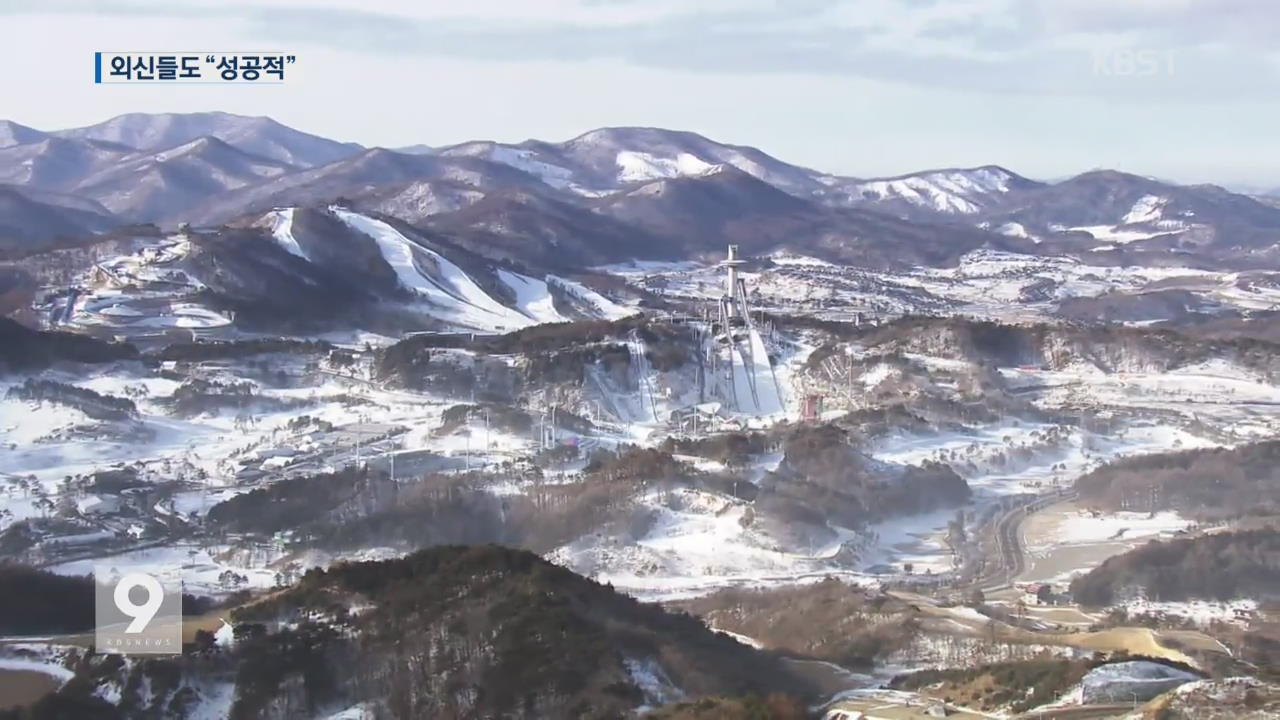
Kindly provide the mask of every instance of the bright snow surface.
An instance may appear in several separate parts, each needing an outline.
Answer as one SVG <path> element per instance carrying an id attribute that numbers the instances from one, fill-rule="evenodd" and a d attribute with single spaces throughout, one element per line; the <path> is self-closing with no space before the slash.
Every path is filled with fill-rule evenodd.
<path id="1" fill-rule="evenodd" d="M 287 208 L 282 210 L 278 210 L 273 213 L 272 236 L 280 246 L 293 255 L 304 259 L 308 259 L 292 233 L 292 227 L 295 210 L 294 208 Z"/>
<path id="2" fill-rule="evenodd" d="M 543 323 L 552 323 L 565 322 L 569 320 L 556 310 L 552 296 L 545 281 L 520 275 L 501 269 L 497 272 L 503 283 L 512 289 L 516 296 L 516 307 L 531 319 Z"/>
<path id="3" fill-rule="evenodd" d="M 384 258 L 396 273 L 401 285 L 414 292 L 437 308 L 441 315 L 460 326 L 496 331 L 517 329 L 533 324 L 530 318 L 513 309 L 503 305 L 479 287 L 469 275 L 456 265 L 434 251 L 412 241 L 386 222 L 335 207 L 337 216 L 350 226 L 374 239 Z"/>

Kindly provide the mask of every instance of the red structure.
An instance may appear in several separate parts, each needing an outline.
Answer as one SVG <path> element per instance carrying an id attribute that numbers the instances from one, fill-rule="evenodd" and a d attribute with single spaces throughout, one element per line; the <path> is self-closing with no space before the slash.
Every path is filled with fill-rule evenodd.
<path id="1" fill-rule="evenodd" d="M 809 395 L 805 397 L 802 410 L 802 416 L 805 421 L 816 421 L 821 415 L 823 411 L 823 397 L 820 395 Z"/>

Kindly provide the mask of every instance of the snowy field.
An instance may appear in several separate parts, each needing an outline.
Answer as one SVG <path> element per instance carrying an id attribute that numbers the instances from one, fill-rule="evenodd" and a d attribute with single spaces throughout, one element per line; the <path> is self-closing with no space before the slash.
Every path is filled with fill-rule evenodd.
<path id="1" fill-rule="evenodd" d="M 688 489 L 679 489 L 669 493 L 653 493 L 639 498 L 640 503 L 654 511 L 656 517 L 640 538 L 588 535 L 551 553 L 548 558 L 643 599 L 668 600 L 699 595 L 733 585 L 754 587 L 819 580 L 830 574 L 852 578 L 854 582 L 870 582 L 831 563 L 843 543 L 853 537 L 848 531 L 837 532 L 833 541 L 802 548 L 782 549 L 767 535 L 752 528 L 743 518 L 750 510 L 746 503 L 723 495 Z"/>
<path id="2" fill-rule="evenodd" d="M 127 253 L 100 262 L 76 279 L 68 301 L 64 292 L 38 309 L 53 325 L 107 332 L 148 341 L 169 341 L 199 337 L 234 337 L 243 334 L 234 327 L 232 315 L 201 305 L 204 286 L 188 269 L 192 243 L 182 234 L 159 238 L 137 238 Z M 335 207 L 334 213 L 354 231 L 368 235 L 394 273 L 398 284 L 413 296 L 404 308 L 436 322 L 460 331 L 507 332 L 542 323 L 557 323 L 571 319 L 553 304 L 552 286 L 569 298 L 575 314 L 615 320 L 637 312 L 575 281 L 551 275 L 532 277 L 496 268 L 496 281 L 505 285 L 515 303 L 483 288 L 487 281 L 477 279 L 449 259 L 399 232 L 386 222 Z M 272 239 L 287 252 L 308 263 L 313 262 L 293 234 L 294 208 L 275 209 L 267 218 Z"/>
<path id="3" fill-rule="evenodd" d="M 1113 292 L 1138 294 L 1162 286 L 1156 284 L 1178 281 L 1208 301 L 1246 309 L 1265 309 L 1280 306 L 1280 289 L 1240 283 L 1238 274 L 1187 268 L 1159 268 L 1092 265 L 1067 257 L 1044 257 L 978 249 L 964 256 L 954 268 L 917 268 L 910 271 L 870 270 L 835 265 L 818 259 L 783 253 L 772 258 L 776 267 L 766 273 L 746 272 L 741 274 L 755 290 L 757 307 L 792 312 L 802 311 L 838 320 L 853 312 L 889 316 L 912 313 L 951 312 L 1021 323 L 1033 319 L 1050 317 L 1057 302 L 1072 297 L 1094 297 Z M 713 265 L 638 262 L 601 268 L 640 283 L 660 276 L 666 284 L 661 293 L 682 298 L 714 298 L 723 293 L 722 271 Z M 1124 242 L 1151 235 L 1142 231 L 1108 230 L 1109 242 Z"/>
<path id="4" fill-rule="evenodd" d="M 179 419 L 162 402 L 180 383 L 136 369 L 102 368 L 77 376 L 47 376 L 137 402 L 138 420 L 105 424 L 62 406 L 0 399 L 0 447 L 6 448 L 5 474 L 34 477 L 47 495 L 61 480 L 114 466 L 141 463 L 146 477 L 186 481 L 155 513 L 196 520 L 211 507 L 273 478 L 331 470 L 377 454 L 428 451 L 458 461 L 457 468 L 496 467 L 536 452 L 536 438 L 490 425 L 480 416 L 442 432 L 442 413 L 456 402 L 427 394 L 385 390 L 370 381 L 366 359 L 347 378 L 327 367 L 306 387 L 272 388 L 240 367 L 207 371 L 211 379 L 249 381 L 261 398 L 289 405 L 286 409 L 254 411 L 251 423 L 232 410 Z M 1058 421 L 1081 409 L 1106 410 L 1103 428 L 1006 417 L 996 424 L 879 436 L 866 451 L 877 460 L 895 464 L 947 463 L 971 485 L 975 501 L 965 509 L 969 522 L 996 503 L 1061 487 L 1108 460 L 1129 455 L 1230 444 L 1280 433 L 1280 387 L 1224 360 L 1162 374 L 1135 368 L 1109 374 L 1085 365 L 1058 371 L 1000 370 L 1006 382 Z M 893 519 L 860 529 L 824 528 L 810 540 L 780 540 L 753 521 L 749 503 L 702 489 L 637 498 L 648 519 L 642 527 L 588 534 L 552 552 L 550 558 L 644 598 L 687 596 L 727 586 L 799 583 L 833 574 L 857 583 L 877 582 L 868 570 L 912 566 L 914 575 L 947 573 L 955 560 L 943 537 L 956 509 Z M 1241 307 L 1280 302 L 1280 293 L 1262 284 L 1242 286 L 1235 276 L 1199 270 L 1091 266 L 1072 260 L 978 251 L 951 268 L 899 272 L 859 270 L 796 255 L 779 255 L 769 273 L 743 273 L 761 307 L 843 313 L 954 312 L 1027 321 L 1064 298 L 1095 296 L 1108 291 L 1138 292 L 1174 280 Z M 508 298 L 385 222 L 339 209 L 343 222 L 369 236 L 415 301 L 455 326 L 496 332 L 567 319 L 552 300 L 553 291 L 568 293 L 603 317 L 619 319 L 635 311 L 570 280 L 496 271 Z M 120 326 L 137 323 L 194 329 L 218 328 L 226 319 L 189 301 L 194 281 L 169 291 L 190 244 L 171 237 L 99 266 L 93 290 L 76 302 L 69 324 Z M 694 371 L 658 372 L 647 365 L 644 341 L 632 337 L 630 387 L 593 367 L 567 395 L 602 421 L 594 437 L 576 439 L 609 449 L 625 442 L 655 446 L 673 432 L 666 420 L 699 400 Z M 817 346 L 810 335 L 759 332 L 748 338 L 751 350 L 735 357 L 737 407 L 721 412 L 720 429 L 764 429 L 801 418 L 805 362 Z M 1190 523 L 1171 513 L 1054 516 L 1052 526 L 1029 525 L 1027 544 L 1038 572 L 1062 579 L 1138 541 L 1177 533 Z M 191 586 L 216 591 L 220 575 L 230 568 L 256 588 L 273 585 L 279 555 L 237 553 L 226 547 L 168 546 L 122 556 L 119 560 L 180 569 Z M 635 263 L 604 268 L 638 284 L 661 277 L 668 295 L 699 300 L 723 294 L 721 270 L 693 263 Z M 10 522 L 47 513 L 32 494 L 11 482 L 0 486 L 0 502 Z M 292 211 L 283 210 L 272 218 L 272 237 L 284 250 L 306 259 L 292 232 Z M 932 372 L 962 372 L 972 368 L 955 358 L 910 354 L 905 359 Z M 301 414 L 337 426 L 343 442 L 288 427 Z M 363 427 L 378 427 L 393 435 L 374 450 L 352 448 Z M 860 374 L 867 391 L 888 379 L 894 369 L 885 362 Z M 347 344 L 385 346 L 392 338 L 353 332 L 334 335 Z M 776 453 L 757 462 L 744 479 L 757 482 L 782 459 Z M 494 484 L 494 493 L 524 493 L 530 488 L 515 479 Z M 692 171 L 647 165 L 633 157 L 635 172 Z M 262 468 L 265 479 L 244 480 L 244 467 Z M 701 469 L 723 471 L 714 461 L 689 459 Z M 60 566 L 60 572 L 82 572 L 84 561 Z M 759 388 L 748 403 L 747 377 Z"/>
<path id="5" fill-rule="evenodd" d="M 974 493 L 970 514 L 1007 496 L 1038 494 L 1070 485 L 1076 477 L 1112 459 L 1184 448 L 1210 447 L 1215 444 L 1176 426 L 1154 423 L 1121 426 L 1111 435 L 1082 431 L 1078 428 L 1023 422 L 978 427 L 962 432 L 941 432 L 924 435 L 898 435 L 880 439 L 871 452 L 876 459 L 902 464 L 947 463 L 967 480 Z M 875 529 L 880 539 L 873 556 L 887 563 L 912 563 L 917 571 L 943 572 L 952 569 L 953 555 L 942 540 L 948 524 L 955 516 L 955 509 L 895 520 Z M 1039 535 L 1045 551 L 1061 541 L 1071 545 L 1104 542 L 1122 528 L 1127 528 L 1118 541 L 1148 537 L 1185 528 L 1190 524 L 1172 516 L 1146 521 L 1125 516 L 1102 515 L 1097 518 L 1072 518 L 1060 528 L 1043 530 Z"/>
<path id="6" fill-rule="evenodd" d="M 1158 537 L 1169 537 L 1190 527 L 1193 523 L 1172 511 L 1152 513 L 1138 512 L 1121 512 L 1093 514 L 1087 511 L 1079 510 L 1072 513 L 1066 513 L 1052 521 L 1051 529 L 1028 537 L 1026 549 L 1032 553 L 1040 553 L 1065 545 L 1088 545 L 1116 541 L 1146 540 Z"/>
<path id="7" fill-rule="evenodd" d="M 65 575 L 93 575 L 95 564 L 119 570 L 122 574 L 133 569 L 158 577 L 167 587 L 183 587 L 185 591 L 197 594 L 218 596 L 238 588 L 266 589 L 275 586 L 276 571 L 268 566 L 266 557 L 237 557 L 229 549 L 180 543 L 162 547 L 130 552 L 106 558 L 72 561 L 49 568 L 54 572 Z M 220 582 L 220 576 L 228 570 L 244 576 L 248 582 L 232 588 Z"/>
<path id="8" fill-rule="evenodd" d="M 273 468 L 288 469 L 290 456 L 272 457 L 280 447 L 295 450 L 317 471 L 355 461 L 352 447 L 325 450 L 286 428 L 301 413 L 342 426 L 357 422 L 402 429 L 388 446 L 396 451 L 427 450 L 460 460 L 459 467 L 493 466 L 533 453 L 534 439 L 491 426 L 478 416 L 442 435 L 440 414 L 454 402 L 415 393 L 377 389 L 363 377 L 321 376 L 319 385 L 279 389 L 259 386 L 260 396 L 301 404 L 288 410 L 258 413 L 252 426 L 237 425 L 236 413 L 217 413 L 181 420 L 169 416 L 159 400 L 177 388 L 177 381 L 106 367 L 83 377 L 51 376 L 105 393 L 135 398 L 142 416 L 128 427 L 134 438 L 84 433 L 102 424 L 61 406 L 0 399 L 0 443 L 12 446 L 6 471 L 18 475 L 33 474 L 51 494 L 60 479 L 123 463 L 143 462 L 152 468 L 170 462 L 169 477 L 205 472 L 204 487 L 180 491 L 156 513 L 174 512 L 183 517 L 201 516 L 216 503 L 253 488 L 235 478 L 240 459 L 265 458 Z M 784 546 L 743 522 L 750 508 L 739 500 L 707 492 L 683 491 L 674 498 L 642 497 L 656 518 L 639 538 L 588 535 L 553 552 L 551 558 L 637 595 L 651 598 L 685 596 L 732 585 L 764 585 L 800 582 L 835 574 L 863 584 L 876 580 L 863 572 L 876 566 L 912 566 L 915 574 L 950 571 L 955 560 L 942 537 L 955 509 L 896 519 L 854 532 L 831 527 L 832 537 L 810 546 Z M 1104 376 L 1095 393 L 1106 391 L 1107 383 L 1152 386 L 1147 392 L 1131 397 L 1132 416 L 1098 430 L 1014 420 L 962 430 L 881 437 L 869 451 L 876 459 L 897 464 L 950 463 L 973 487 L 976 500 L 967 513 L 1006 496 L 1045 492 L 1110 459 L 1128 455 L 1214 445 L 1222 442 L 1193 434 L 1173 419 L 1141 420 L 1141 411 L 1189 384 L 1201 388 L 1204 376 L 1236 381 L 1237 395 L 1247 388 L 1257 396 L 1274 390 L 1259 380 L 1233 376 L 1231 366 L 1212 366 L 1156 378 L 1134 375 L 1121 380 Z M 1132 541 L 1173 533 L 1189 523 L 1164 513 L 1154 518 L 1127 516 L 1069 517 L 1029 548 L 1035 555 L 1058 545 L 1110 552 L 1122 550 Z M 633 421 L 605 430 L 594 440 L 609 448 L 622 442 L 656 445 L 669 431 L 652 421 L 686 402 L 689 387 L 664 386 L 665 379 L 650 369 L 654 408 L 634 392 L 611 387 L 614 405 L 630 408 Z M 274 584 L 273 557 L 246 557 L 206 550 L 194 557 L 175 547 L 142 555 L 144 563 L 189 569 L 194 585 L 215 590 L 218 576 L 227 568 L 246 576 L 255 587 Z M 11 485 L 0 489 L 0 501 L 14 520 L 42 514 L 32 498 Z M 784 391 L 813 347 L 801 342 L 782 352 L 776 372 Z M 1220 413 L 1206 412 L 1201 420 L 1229 425 L 1238 407 L 1225 392 Z M 782 459 L 778 453 L 762 459 L 746 478 L 756 482 Z M 1105 554 L 1060 569 L 1052 577 L 1062 577 L 1100 562 Z M 794 392 L 784 392 L 788 419 L 800 415 Z M 494 493 L 526 493 L 520 483 L 497 484 Z M 857 562 L 834 560 L 845 545 L 857 549 Z M 1069 400 L 1049 392 L 1039 402 L 1050 408 Z M 705 470 L 724 470 L 716 462 L 688 459 Z M 61 571 L 81 572 L 84 564 L 70 564 Z"/>
<path id="9" fill-rule="evenodd" d="M 1193 527 L 1194 523 L 1174 512 L 1094 512 L 1072 503 L 1062 503 L 1032 515 L 1022 523 L 1023 546 L 1028 557 L 1026 571 L 1018 580 L 1022 582 L 1049 582 L 1062 584 L 1102 563 L 1109 557 L 1126 552 L 1153 539 L 1169 539 Z"/>
<path id="10" fill-rule="evenodd" d="M 375 389 L 363 381 L 320 374 L 316 385 L 303 388 L 258 388 L 260 398 L 301 403 L 296 407 L 253 414 L 253 422 L 241 422 L 242 412 L 227 410 L 178 419 L 161 402 L 178 385 L 175 381 L 142 374 L 140 370 L 106 367 L 76 378 L 50 373 L 45 376 L 116 396 L 134 398 L 140 413 L 136 420 L 102 422 L 59 404 L 0 399 L 0 443 L 6 457 L 0 480 L 0 531 L 16 521 L 51 516 L 47 498 L 59 498 L 64 479 L 128 465 L 143 481 L 183 483 L 175 494 L 148 511 L 152 520 L 167 524 L 173 515 L 189 519 L 202 516 L 217 503 L 289 474 L 320 472 L 354 462 L 353 433 L 341 433 L 354 422 L 370 428 L 398 428 L 403 431 L 378 444 L 373 452 L 431 449 L 444 454 L 469 452 L 475 467 L 511 458 L 531 442 L 472 427 L 473 446 L 458 437 L 432 438 L 444 410 L 454 402 L 423 395 Z M 276 570 L 268 566 L 279 557 L 229 552 L 230 548 L 170 545 L 112 557 L 110 561 L 145 565 L 161 572 L 180 573 L 191 587 L 220 593 L 219 576 L 227 569 L 244 576 L 251 587 L 273 586 Z M 142 526 L 137 521 L 81 519 L 82 529 L 44 541 L 60 553 L 93 554 L 95 545 L 109 539 L 117 545 L 133 543 L 128 533 Z M 288 424 L 303 414 L 334 424 L 339 431 L 317 441 L 310 428 L 292 429 Z M 247 462 L 274 470 L 265 480 L 243 480 L 237 475 Z M 77 574 L 89 571 L 91 560 L 57 566 L 56 571 Z M 0 398 L 12 384 L 0 383 Z"/>
<path id="11" fill-rule="evenodd" d="M 1124 603 L 1122 607 L 1130 616 L 1141 615 L 1152 615 L 1187 620 L 1199 627 L 1206 628 L 1218 623 L 1225 623 L 1245 627 L 1259 610 L 1257 601 L 1250 599 L 1239 599 L 1227 602 L 1211 601 L 1159 602 L 1142 599 L 1134 599 Z"/>

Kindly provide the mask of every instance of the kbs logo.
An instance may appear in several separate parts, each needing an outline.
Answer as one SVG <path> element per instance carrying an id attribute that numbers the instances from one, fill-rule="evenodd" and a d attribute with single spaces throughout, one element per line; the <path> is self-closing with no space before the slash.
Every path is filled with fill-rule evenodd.
<path id="1" fill-rule="evenodd" d="M 1150 77 L 1160 75 L 1173 76 L 1175 67 L 1173 51 L 1121 49 L 1095 50 L 1092 63 L 1093 73 L 1098 76 L 1115 77 Z"/>
<path id="2" fill-rule="evenodd" d="M 177 589 L 166 587 L 158 577 L 142 569 L 100 565 L 94 567 L 96 620 L 95 639 L 98 652 L 124 654 L 181 654 L 182 636 L 181 592 Z"/>

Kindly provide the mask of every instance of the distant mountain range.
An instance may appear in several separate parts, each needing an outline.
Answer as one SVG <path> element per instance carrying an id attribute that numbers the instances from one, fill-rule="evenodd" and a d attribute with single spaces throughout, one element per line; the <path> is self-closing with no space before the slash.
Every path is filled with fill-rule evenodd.
<path id="1" fill-rule="evenodd" d="M 245 228 L 276 208 L 340 205 L 402 221 L 484 257 L 555 270 L 633 258 L 682 259 L 717 253 L 730 241 L 755 254 L 787 249 L 840 262 L 877 266 L 950 264 L 968 250 L 980 248 L 1082 257 L 1094 264 L 1171 264 L 1235 268 L 1280 267 L 1280 207 L 1214 186 L 1182 186 L 1116 171 L 1095 171 L 1054 183 L 1038 182 L 998 166 L 931 170 L 889 178 L 846 178 L 783 162 L 755 148 L 720 143 L 694 133 L 651 128 L 601 128 L 560 143 L 531 140 L 513 145 L 479 140 L 446 147 L 366 148 L 301 132 L 265 118 L 201 112 L 196 114 L 128 114 L 88 127 L 50 132 L 0 121 L 0 249 L 38 249 L 47 243 L 139 223 L 212 229 L 227 224 Z"/>

